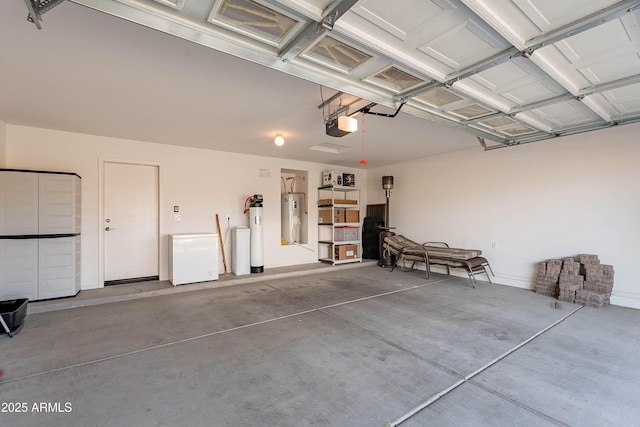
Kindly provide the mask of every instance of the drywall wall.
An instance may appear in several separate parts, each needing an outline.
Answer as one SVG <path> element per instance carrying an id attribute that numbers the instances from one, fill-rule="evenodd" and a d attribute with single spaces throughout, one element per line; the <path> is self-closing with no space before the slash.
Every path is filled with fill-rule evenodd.
<path id="1" fill-rule="evenodd" d="M 6 123 L 1 120 L 0 121 L 0 168 L 5 167 L 6 167 L 6 127 L 7 127 Z"/>
<path id="2" fill-rule="evenodd" d="M 243 203 L 248 196 L 258 193 L 264 196 L 264 268 L 313 262 L 317 262 L 317 193 L 315 189 L 321 185 L 322 171 L 333 167 L 320 164 L 158 144 L 18 126 L 7 125 L 7 165 L 14 168 L 67 171 L 78 173 L 82 178 L 82 289 L 102 287 L 101 252 L 103 227 L 101 213 L 102 164 L 106 161 L 116 161 L 160 165 L 160 279 L 168 279 L 168 235 L 177 233 L 216 232 L 215 213 L 220 214 L 222 233 L 226 235 L 226 214 L 230 215 L 230 227 L 248 226 L 248 216 L 243 213 Z M 305 245 L 280 245 L 280 214 L 281 168 L 308 171 L 309 183 L 309 243 Z M 367 172 L 342 168 L 346 172 L 356 173 L 358 182 L 365 182 Z M 181 221 L 174 221 L 173 209 L 176 205 L 180 207 Z M 229 255 L 231 238 L 229 233 L 225 246 Z M 226 264 L 231 269 L 230 259 Z"/>
<path id="3" fill-rule="evenodd" d="M 546 141 L 484 152 L 480 147 L 368 171 L 368 203 L 385 202 L 380 178 L 384 175 L 394 175 L 395 185 L 391 196 L 390 211 L 391 225 L 397 227 L 396 231 L 418 241 L 446 241 L 452 246 L 481 249 L 491 263 L 498 283 L 533 289 L 538 262 L 585 253 L 599 255 L 601 263 L 614 265 L 615 281 L 612 303 L 640 308 L 640 285 L 637 280 L 637 259 L 640 236 L 640 193 L 637 186 L 640 181 L 640 145 L 638 141 L 640 125 L 634 124 Z"/>

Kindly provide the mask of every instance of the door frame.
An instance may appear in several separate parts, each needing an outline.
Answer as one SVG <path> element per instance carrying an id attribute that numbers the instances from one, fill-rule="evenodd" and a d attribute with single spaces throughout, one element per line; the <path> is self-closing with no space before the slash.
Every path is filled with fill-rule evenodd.
<path id="1" fill-rule="evenodd" d="M 105 215 L 104 210 L 104 197 L 105 181 L 104 174 L 105 164 L 110 163 L 114 163 L 138 166 L 152 166 L 157 167 L 158 175 L 158 204 L 157 208 L 158 220 L 157 240 L 158 244 L 158 273 L 160 280 L 165 280 L 162 273 L 163 269 L 162 261 L 163 247 L 160 230 L 163 230 L 163 218 L 161 206 L 163 206 L 163 172 L 162 164 L 158 162 L 139 161 L 126 159 L 99 157 L 98 174 L 98 194 L 99 204 L 98 208 L 99 212 L 98 219 L 99 248 L 98 279 L 98 286 L 103 289 L 105 280 L 105 253 L 104 224 Z"/>

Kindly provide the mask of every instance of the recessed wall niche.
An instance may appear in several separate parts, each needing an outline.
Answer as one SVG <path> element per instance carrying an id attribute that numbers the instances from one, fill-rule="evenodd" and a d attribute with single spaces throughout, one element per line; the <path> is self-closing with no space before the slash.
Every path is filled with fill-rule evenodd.
<path id="1" fill-rule="evenodd" d="M 281 176 L 280 189 L 281 196 L 280 200 L 281 210 L 281 245 L 287 245 L 304 244 L 308 243 L 308 171 L 289 169 L 281 169 Z"/>

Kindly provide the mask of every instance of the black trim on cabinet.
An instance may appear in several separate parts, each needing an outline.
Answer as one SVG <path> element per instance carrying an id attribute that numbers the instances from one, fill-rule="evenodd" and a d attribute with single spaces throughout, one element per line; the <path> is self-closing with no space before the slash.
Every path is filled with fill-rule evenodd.
<path id="1" fill-rule="evenodd" d="M 77 173 L 69 172 L 48 171 L 36 170 L 13 169 L 10 168 L 0 168 L 0 172 L 4 171 L 11 172 L 19 172 L 38 173 L 55 174 L 70 175 L 74 175 L 81 179 L 83 179 Z"/>
<path id="2" fill-rule="evenodd" d="M 80 236 L 80 233 L 65 233 L 63 234 L 50 234 L 28 235 L 0 235 L 0 239 L 11 239 L 15 240 L 34 239 L 49 239 L 58 238 L 73 237 Z"/>

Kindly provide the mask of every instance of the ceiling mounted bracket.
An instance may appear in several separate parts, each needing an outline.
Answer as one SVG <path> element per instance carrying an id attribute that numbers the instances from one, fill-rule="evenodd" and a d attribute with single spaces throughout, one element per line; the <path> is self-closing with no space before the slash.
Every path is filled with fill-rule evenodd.
<path id="1" fill-rule="evenodd" d="M 334 111 L 329 114 L 325 120 L 325 123 L 334 120 L 341 114 L 345 113 L 345 115 L 349 115 L 348 112 L 349 107 L 345 105 L 345 106 L 340 107 Z"/>
<path id="2" fill-rule="evenodd" d="M 337 20 L 338 16 L 338 11 L 336 10 L 331 14 L 327 16 L 322 20 L 321 25 L 324 28 L 331 31 L 332 30 L 334 25 Z"/>
<path id="3" fill-rule="evenodd" d="M 358 0 L 342 0 L 329 9 L 320 22 L 312 21 L 306 24 L 305 28 L 285 46 L 282 49 L 278 54 L 279 58 L 285 61 L 288 61 L 296 57 L 319 40 L 325 35 L 327 31 L 331 31 L 336 21 L 355 4 Z"/>
<path id="4" fill-rule="evenodd" d="M 27 17 L 27 21 L 34 23 L 38 29 L 42 29 L 40 22 L 42 19 L 42 15 L 66 0 L 24 0 L 27 6 L 29 13 Z"/>
<path id="5" fill-rule="evenodd" d="M 329 98 L 325 100 L 319 105 L 316 107 L 319 109 L 321 109 L 325 107 L 335 100 L 336 99 L 340 97 L 345 93 L 341 91 L 339 91 L 337 92 Z M 322 87 L 321 85 L 321 89 L 322 91 Z"/>
<path id="6" fill-rule="evenodd" d="M 496 142 L 500 145 L 497 145 L 501 147 L 511 146 L 515 144 L 515 140 L 505 140 L 501 141 L 499 140 L 494 141 Z M 476 136 L 477 140 L 483 148 L 485 152 L 486 151 L 491 148 L 486 145 L 486 141 L 484 137 L 478 136 Z"/>

